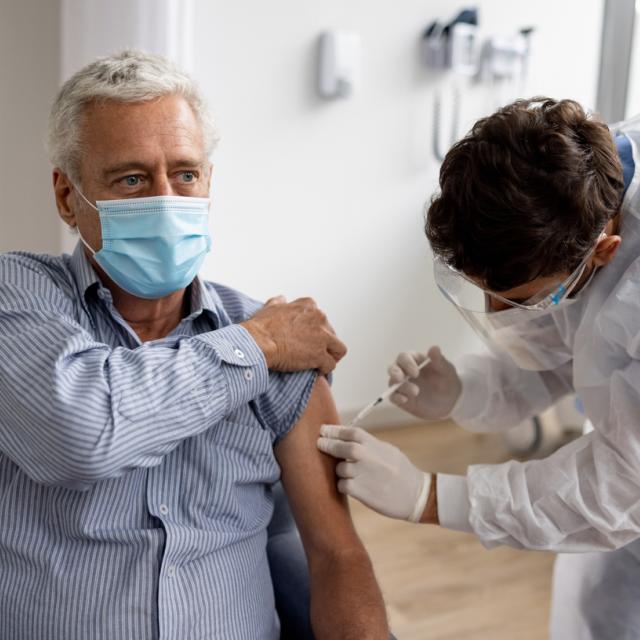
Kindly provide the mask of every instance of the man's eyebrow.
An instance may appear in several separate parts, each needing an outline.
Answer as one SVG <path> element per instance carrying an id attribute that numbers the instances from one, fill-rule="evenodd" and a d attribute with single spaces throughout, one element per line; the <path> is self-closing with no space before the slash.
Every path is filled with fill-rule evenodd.
<path id="1" fill-rule="evenodd" d="M 117 164 L 107 168 L 103 172 L 104 177 L 110 177 L 117 174 L 124 173 L 130 171 L 136 170 L 141 171 L 148 171 L 149 167 L 143 163 L 137 162 L 122 162 L 124 163 Z"/>
<path id="2" fill-rule="evenodd" d="M 182 167 L 200 167 L 206 165 L 206 160 L 202 158 L 198 159 L 194 158 L 183 158 L 185 159 L 180 159 L 173 161 L 169 163 L 172 168 L 177 166 Z"/>
<path id="3" fill-rule="evenodd" d="M 151 167 L 145 163 L 132 161 L 127 161 L 108 167 L 103 171 L 103 175 L 107 178 L 120 174 L 126 173 L 130 171 L 142 171 L 150 173 L 152 172 Z M 206 163 L 205 159 L 188 158 L 184 158 L 170 162 L 170 168 L 179 167 L 204 167 Z"/>

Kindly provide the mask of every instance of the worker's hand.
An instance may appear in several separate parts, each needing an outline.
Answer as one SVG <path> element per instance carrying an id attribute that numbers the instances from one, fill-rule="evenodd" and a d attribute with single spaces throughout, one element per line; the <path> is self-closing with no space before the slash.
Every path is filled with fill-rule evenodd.
<path id="1" fill-rule="evenodd" d="M 317 445 L 322 452 L 343 460 L 336 465 L 336 472 L 339 478 L 338 490 L 359 500 L 367 506 L 384 515 L 399 519 L 419 521 L 424 511 L 429 493 L 430 476 L 417 469 L 401 451 L 395 447 L 379 440 L 361 428 L 333 425 L 322 425 Z"/>
<path id="2" fill-rule="evenodd" d="M 389 386 L 399 383 L 408 375 L 411 379 L 397 390 L 390 398 L 392 402 L 401 408 L 419 418 L 427 420 L 442 419 L 449 416 L 462 392 L 462 384 L 455 368 L 442 354 L 438 347 L 432 347 L 426 356 L 422 354 L 405 352 L 398 355 L 395 363 L 389 367 Z M 428 357 L 431 361 L 420 370 L 419 366 Z"/>
<path id="3" fill-rule="evenodd" d="M 288 304 L 282 295 L 267 301 L 264 307 L 251 318 L 240 324 L 247 329 L 263 352 L 269 369 L 275 371 L 290 372 L 317 368 L 323 375 L 333 370 L 339 361 L 347 352 L 346 346 L 339 340 L 324 314 L 311 298 L 301 298 Z"/>

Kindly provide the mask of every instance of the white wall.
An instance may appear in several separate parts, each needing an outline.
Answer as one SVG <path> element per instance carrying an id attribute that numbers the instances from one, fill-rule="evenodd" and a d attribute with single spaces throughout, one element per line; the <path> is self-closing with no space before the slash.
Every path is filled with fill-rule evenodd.
<path id="1" fill-rule="evenodd" d="M 235 286 L 260 299 L 280 292 L 290 297 L 314 295 L 351 349 L 337 373 L 334 387 L 338 404 L 345 414 L 357 409 L 386 386 L 385 366 L 403 349 L 421 349 L 438 342 L 454 358 L 477 343 L 460 319 L 436 292 L 430 274 L 429 252 L 422 231 L 422 206 L 435 188 L 438 166 L 430 154 L 434 81 L 419 64 L 418 36 L 431 19 L 451 17 L 451 2 L 402 0 L 391 3 L 283 0 L 268 2 L 192 0 L 195 20 L 195 71 L 217 114 L 222 141 L 215 158 L 213 249 L 203 275 Z M 101 3 L 97 0 L 65 0 L 63 12 L 59 0 L 0 0 L 0 119 L 1 165 L 0 250 L 23 248 L 55 252 L 61 245 L 43 142 L 47 114 L 62 72 L 64 76 L 89 56 L 106 53 L 123 44 L 154 43 L 156 32 L 130 31 L 131 19 L 142 25 L 145 12 L 123 10 L 124 2 Z M 478 3 L 484 33 L 508 33 L 527 24 L 537 27 L 528 92 L 574 97 L 588 105 L 594 104 L 603 0 L 537 0 L 484 0 Z M 363 85 L 351 100 L 331 103 L 320 101 L 315 94 L 315 52 L 319 33 L 328 28 L 352 28 L 363 36 Z M 465 90 L 464 126 L 494 108 L 485 90 L 475 88 Z M 176 0 L 161 0 L 162 12 L 171 12 Z M 139 0 L 135 6 L 149 5 L 150 0 Z M 62 23 L 65 47 L 60 45 Z"/>
<path id="2" fill-rule="evenodd" d="M 451 16 L 451 2 L 404 0 L 389 3 L 283 0 L 265 2 L 196 0 L 195 71 L 216 113 L 222 140 L 214 159 L 214 246 L 205 268 L 206 277 L 232 285 L 260 299 L 282 292 L 290 298 L 308 294 L 316 298 L 351 349 L 335 378 L 334 389 L 338 404 L 346 415 L 367 402 L 386 386 L 386 367 L 400 349 L 421 349 L 438 342 L 454 358 L 476 343 L 454 310 L 436 293 L 430 272 L 429 252 L 422 231 L 422 206 L 436 186 L 438 166 L 430 154 L 434 80 L 419 66 L 418 35 L 432 19 Z M 591 106 L 595 101 L 603 0 L 537 0 L 485 0 L 478 3 L 485 33 L 509 33 L 528 24 L 537 27 L 528 92 L 577 99 Z M 363 82 L 361 91 L 348 101 L 324 103 L 315 96 L 315 53 L 318 34 L 326 28 L 352 28 L 363 36 Z M 475 88 L 467 93 L 464 115 L 467 124 L 494 108 L 485 91 Z"/>
<path id="3" fill-rule="evenodd" d="M 57 90 L 59 71 L 59 4 L 57 0 L 19 0 L 0 0 L 0 193 L 2 197 L 0 208 L 0 252 L 19 249 L 56 253 L 59 247 L 58 220 L 51 185 L 50 168 L 44 148 L 44 138 L 49 108 Z"/>

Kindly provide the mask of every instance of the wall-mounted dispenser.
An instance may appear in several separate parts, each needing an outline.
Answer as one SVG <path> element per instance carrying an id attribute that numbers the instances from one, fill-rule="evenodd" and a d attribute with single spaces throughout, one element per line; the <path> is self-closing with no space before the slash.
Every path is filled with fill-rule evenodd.
<path id="1" fill-rule="evenodd" d="M 322 97 L 327 99 L 346 98 L 353 94 L 359 84 L 361 73 L 361 40 L 359 34 L 349 31 L 329 31 L 322 34 L 319 41 L 318 74 L 318 92 Z"/>

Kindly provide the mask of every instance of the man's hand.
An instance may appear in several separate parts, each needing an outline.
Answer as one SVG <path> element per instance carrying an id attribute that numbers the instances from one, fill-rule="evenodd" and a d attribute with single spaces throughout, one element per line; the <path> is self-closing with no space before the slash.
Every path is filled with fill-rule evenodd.
<path id="1" fill-rule="evenodd" d="M 442 354 L 438 347 L 432 347 L 426 356 L 422 354 L 411 352 L 400 353 L 395 362 L 389 368 L 389 386 L 399 383 L 407 376 L 411 378 L 394 393 L 390 398 L 392 402 L 404 410 L 421 419 L 430 420 L 444 419 L 449 416 L 462 392 L 462 384 L 455 368 Z M 431 359 L 429 363 L 420 370 L 418 366 L 427 358 Z"/>
<path id="2" fill-rule="evenodd" d="M 357 499 L 370 508 L 389 517 L 417 522 L 422 521 L 430 494 L 431 484 L 431 476 L 416 468 L 403 452 L 392 445 L 379 440 L 359 427 L 352 427 L 326 424 L 321 427 L 321 435 L 317 443 L 318 448 L 325 453 L 342 460 L 336 467 L 336 474 L 340 479 L 337 485 L 339 491 Z"/>
<path id="3" fill-rule="evenodd" d="M 324 375 L 332 371 L 347 352 L 346 346 L 339 340 L 324 314 L 311 298 L 301 298 L 287 304 L 283 296 L 269 299 L 264 307 L 251 318 L 241 324 L 251 335 L 264 354 L 269 369 L 274 371 L 289 372 L 311 369 L 317 369 Z"/>

